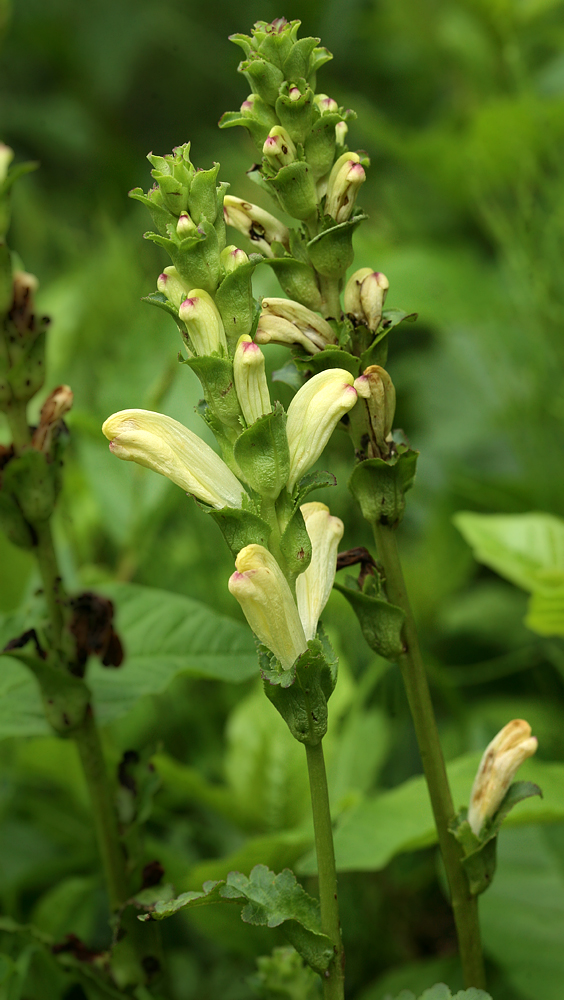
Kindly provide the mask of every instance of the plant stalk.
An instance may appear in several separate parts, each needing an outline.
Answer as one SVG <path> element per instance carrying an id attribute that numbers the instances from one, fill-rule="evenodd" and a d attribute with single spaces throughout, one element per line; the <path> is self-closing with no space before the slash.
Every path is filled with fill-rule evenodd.
<path id="1" fill-rule="evenodd" d="M 44 594 L 52 629 L 54 648 L 59 649 L 61 645 L 64 622 L 64 602 L 65 596 L 53 541 L 50 521 L 44 521 L 33 524 L 37 540 L 34 551 L 36 556 L 42 580 Z"/>
<path id="2" fill-rule="evenodd" d="M 81 761 L 88 789 L 92 807 L 92 816 L 106 880 L 110 906 L 112 913 L 116 911 L 130 898 L 125 870 L 125 858 L 120 844 L 115 811 L 99 734 L 91 707 L 89 705 L 82 723 L 73 733 Z"/>
<path id="3" fill-rule="evenodd" d="M 465 983 L 467 987 L 486 988 L 479 924 L 477 898 L 470 893 L 468 880 L 461 862 L 461 849 L 449 830 L 449 825 L 455 814 L 426 674 L 420 650 L 416 628 L 404 580 L 394 528 L 375 522 L 373 528 L 379 558 L 385 573 L 387 594 L 390 602 L 402 609 L 406 615 L 403 631 L 405 651 L 398 659 L 405 686 L 430 797 L 441 851 L 449 885 Z"/>
<path id="4" fill-rule="evenodd" d="M 16 400 L 13 400 L 11 404 L 6 410 L 6 414 L 14 448 L 15 453 L 18 454 L 31 442 L 31 432 L 27 420 L 27 403 Z"/>
<path id="5" fill-rule="evenodd" d="M 312 746 L 305 744 L 311 796 L 318 870 L 321 923 L 323 932 L 332 941 L 335 956 L 322 980 L 325 1000 L 344 1000 L 344 954 L 341 936 L 337 892 L 337 883 L 331 819 L 327 781 L 322 743 Z"/>

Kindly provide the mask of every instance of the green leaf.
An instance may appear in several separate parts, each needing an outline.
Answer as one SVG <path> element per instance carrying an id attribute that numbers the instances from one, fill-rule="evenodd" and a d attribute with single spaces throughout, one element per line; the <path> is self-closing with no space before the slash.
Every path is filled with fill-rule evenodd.
<path id="1" fill-rule="evenodd" d="M 117 669 L 106 669 L 96 660 L 91 660 L 86 681 L 93 693 L 93 703 L 98 720 L 104 724 L 125 715 L 141 697 L 162 693 L 178 674 L 239 683 L 257 674 L 256 653 L 250 631 L 242 624 L 217 613 L 202 603 L 178 594 L 126 583 L 103 586 L 102 590 L 114 601 L 116 608 L 116 626 L 124 645 L 126 656 L 123 666 Z M 2 656 L 0 664 L 0 737 L 42 735 L 51 732 L 45 721 L 37 683 L 27 668 L 10 656 Z"/>
<path id="2" fill-rule="evenodd" d="M 335 850 L 338 871 L 380 870 L 397 854 L 429 846 L 436 842 L 436 833 L 424 776 L 419 774 L 396 787 L 365 799 L 345 814 L 335 833 Z M 564 821 L 564 765 L 531 759 L 523 764 L 521 772 L 525 778 L 543 788 L 544 799 L 530 798 L 525 801 L 505 819 L 502 844 L 508 828 L 533 823 L 555 823 Z M 449 763 L 447 769 L 452 790 L 455 809 L 467 805 L 475 775 L 481 758 L 481 754 L 467 754 Z M 314 855 L 309 855 L 295 867 L 300 874 L 309 874 L 316 870 Z"/>
<path id="3" fill-rule="evenodd" d="M 312 472 L 305 475 L 297 484 L 293 500 L 296 505 L 301 505 L 309 494 L 314 490 L 337 485 L 337 480 L 333 473 L 323 471 L 318 472 Z"/>
<path id="4" fill-rule="evenodd" d="M 352 242 L 354 231 L 359 224 L 368 217 L 361 213 L 346 221 L 327 229 L 315 237 L 307 244 L 310 260 L 318 273 L 329 278 L 338 279 L 343 277 L 348 267 L 352 264 L 354 257 Z"/>
<path id="5" fill-rule="evenodd" d="M 295 363 L 299 370 L 311 371 L 316 374 L 329 368 L 343 368 L 348 371 L 356 378 L 360 373 L 360 359 L 337 346 L 333 346 L 306 358 L 298 357 L 294 359 Z"/>
<path id="6" fill-rule="evenodd" d="M 290 298 L 298 301 L 311 310 L 321 310 L 321 295 L 317 283 L 314 270 L 309 264 L 289 256 L 264 259 L 265 263 L 273 269 L 281 287 L 286 295 Z"/>
<path id="7" fill-rule="evenodd" d="M 453 517 L 454 523 L 473 550 L 475 558 L 523 589 L 532 592 L 564 588 L 564 520 L 545 513 L 530 513 L 514 515 L 485 515 L 469 512 L 460 512 Z"/>
<path id="8" fill-rule="evenodd" d="M 300 507 L 296 506 L 280 538 L 280 548 L 286 560 L 288 572 L 294 577 L 306 570 L 310 563 L 312 551 L 311 541 L 308 534 Z"/>
<path id="9" fill-rule="evenodd" d="M 371 596 L 335 582 L 333 587 L 345 597 L 353 609 L 359 621 L 363 636 L 371 649 L 384 658 L 395 661 L 402 652 L 404 648 L 401 635 L 405 614 L 403 610 L 384 599 Z"/>
<path id="10" fill-rule="evenodd" d="M 205 883 L 202 892 L 187 892 L 172 900 L 155 902 L 148 909 L 148 913 L 139 919 L 164 919 L 179 911 L 225 901 L 242 905 L 241 919 L 246 923 L 274 928 L 283 925 L 284 932 L 295 948 L 315 970 L 321 973 L 326 969 L 333 957 L 333 947 L 328 938 L 322 934 L 318 902 L 306 893 L 291 871 L 286 869 L 276 875 L 264 865 L 260 864 L 254 867 L 248 877 L 239 872 L 230 872 L 225 881 Z"/>
<path id="11" fill-rule="evenodd" d="M 527 627 L 541 636 L 564 636 L 564 587 L 556 587 L 548 591 L 536 591 L 531 594 L 524 622 Z"/>
<path id="12" fill-rule="evenodd" d="M 268 541 L 272 528 L 261 518 L 252 512 L 236 508 L 224 508 L 218 511 L 212 508 L 206 508 L 206 511 L 218 525 L 235 559 L 241 549 L 250 544 L 258 544 L 268 547 Z"/>
<path id="13" fill-rule="evenodd" d="M 272 499 L 276 499 L 287 482 L 290 468 L 290 456 L 286 428 L 286 413 L 280 404 L 276 403 L 274 410 L 258 419 L 239 436 L 234 445 L 234 458 L 250 486 L 262 496 Z"/>
<path id="14" fill-rule="evenodd" d="M 287 385 L 296 392 L 303 384 L 303 377 L 298 370 L 293 360 L 290 360 L 281 368 L 272 372 L 271 378 L 273 382 L 280 382 Z"/>

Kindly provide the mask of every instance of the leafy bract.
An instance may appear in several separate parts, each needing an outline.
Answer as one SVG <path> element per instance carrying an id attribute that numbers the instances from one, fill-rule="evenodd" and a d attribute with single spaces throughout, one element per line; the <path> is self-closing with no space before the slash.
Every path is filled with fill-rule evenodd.
<path id="1" fill-rule="evenodd" d="M 232 902 L 242 906 L 241 917 L 244 922 L 274 928 L 282 925 L 285 934 L 296 949 L 315 970 L 321 972 L 327 968 L 333 957 L 333 947 L 328 938 L 322 933 L 318 901 L 307 894 L 290 870 L 286 869 L 276 875 L 263 864 L 257 864 L 248 877 L 239 872 L 230 872 L 224 881 L 204 883 L 202 892 L 188 891 L 171 900 L 159 901 L 147 907 L 147 911 L 140 919 L 162 920 L 182 910 L 204 906 L 223 901 Z"/>
<path id="2" fill-rule="evenodd" d="M 243 681 L 257 673 L 257 662 L 251 634 L 245 626 L 188 597 L 138 585 L 121 583 L 102 588 L 114 603 L 116 610 L 116 626 L 124 645 L 126 656 L 123 666 L 117 669 L 106 669 L 95 659 L 89 663 L 87 682 L 93 693 L 93 702 L 97 717 L 102 724 L 124 716 L 142 696 L 162 693 L 177 675 L 184 674 L 216 680 Z M 51 732 L 44 718 L 38 686 L 28 669 L 11 657 L 0 657 L 0 737 L 41 735 Z M 17 635 L 22 621 L 11 616 L 10 622 L 3 621 L 2 636 Z"/>

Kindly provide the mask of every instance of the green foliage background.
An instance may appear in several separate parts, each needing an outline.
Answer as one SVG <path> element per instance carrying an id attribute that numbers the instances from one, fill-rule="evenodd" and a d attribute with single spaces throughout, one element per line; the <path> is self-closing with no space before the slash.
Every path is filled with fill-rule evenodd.
<path id="1" fill-rule="evenodd" d="M 207 167 L 217 159 L 233 193 L 268 205 L 245 176 L 254 150 L 243 134 L 214 127 L 223 111 L 237 108 L 247 93 L 228 34 L 248 30 L 253 20 L 295 16 L 335 54 L 317 85 L 360 115 L 350 132 L 352 146 L 367 148 L 373 163 L 360 200 L 371 218 L 356 236 L 357 266 L 372 265 L 390 278 L 389 304 L 419 311 L 419 321 L 394 334 L 388 367 L 398 388 L 397 418 L 422 457 L 402 533 L 403 552 L 448 759 L 478 752 L 509 718 L 525 717 L 539 738 L 538 779 L 554 792 L 521 808 L 521 826 L 501 833 L 499 873 L 481 906 L 494 1000 L 560 1000 L 564 973 L 564 833 L 562 799 L 564 649 L 561 640 L 539 638 L 522 625 L 527 596 L 476 563 L 451 519 L 455 512 L 520 513 L 537 509 L 564 517 L 564 347 L 564 5 L 561 0 L 378 0 L 247 4 L 243 15 L 224 0 L 208 5 L 186 0 L 13 1 L 1 54 L 0 134 L 21 159 L 39 159 L 42 168 L 16 186 L 10 244 L 41 281 L 39 309 L 52 316 L 48 387 L 66 381 L 75 393 L 66 484 L 57 520 L 57 538 L 70 588 L 131 581 L 194 598 L 242 621 L 225 583 L 233 567 L 215 526 L 178 489 L 137 467 L 110 459 L 99 425 L 109 413 L 132 405 L 161 409 L 206 436 L 194 409 L 199 391 L 192 373 L 176 364 L 177 333 L 167 317 L 139 301 L 152 290 L 165 258 L 141 237 L 149 218 L 125 196 L 135 185 L 148 186 L 147 151 L 162 153 L 191 138 L 194 163 Z M 453 952 L 454 936 L 428 823 L 409 827 L 418 798 L 396 808 L 385 851 L 378 853 L 378 797 L 421 771 L 398 672 L 366 649 L 351 610 L 335 593 L 324 616 L 343 658 L 329 747 L 333 803 L 340 822 L 341 886 L 350 996 L 374 1000 L 443 980 L 455 991 L 462 985 Z M 303 756 L 250 679 L 230 685 L 187 675 L 185 662 L 170 687 L 163 682 L 105 730 L 107 753 L 115 764 L 125 749 L 156 750 L 161 783 L 142 849 L 144 860 L 160 859 L 178 890 L 199 888 L 203 880 L 260 862 L 311 872 L 306 778 Z M 0 744 L 0 902 L 4 912 L 60 938 L 71 929 L 95 947 L 105 944 L 105 904 L 82 781 L 72 744 L 40 736 Z M 217 906 L 165 926 L 171 1000 L 248 998 L 254 958 L 275 943 L 265 928 L 250 928 Z M 336 434 L 321 464 L 337 473 L 338 488 L 321 496 L 346 523 L 345 548 L 370 542 L 347 489 L 348 441 Z M 38 586 L 30 558 L 0 538 L 0 610 L 27 609 Z M 82 998 L 82 989 L 31 948 L 30 970 L 7 996 Z M 274 278 L 258 270 L 256 294 L 277 293 Z M 6 934 L 2 948 L 15 960 L 22 946 Z M 283 349 L 270 350 L 270 369 L 284 361 Z M 458 794 L 466 796 L 473 770 L 469 765 Z M 275 382 L 273 388 L 286 403 L 288 389 Z"/>

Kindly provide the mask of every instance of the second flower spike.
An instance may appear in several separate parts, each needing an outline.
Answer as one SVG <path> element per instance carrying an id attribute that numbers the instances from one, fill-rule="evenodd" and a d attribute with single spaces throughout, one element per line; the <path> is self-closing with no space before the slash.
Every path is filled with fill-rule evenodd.
<path id="1" fill-rule="evenodd" d="M 101 429 L 110 442 L 110 449 L 117 457 L 127 461 L 133 461 L 165 476 L 198 499 L 217 509 L 226 507 L 242 508 L 244 490 L 241 484 L 220 457 L 200 438 L 174 419 L 156 412 L 140 409 L 130 409 L 116 412 L 106 420 Z"/>

